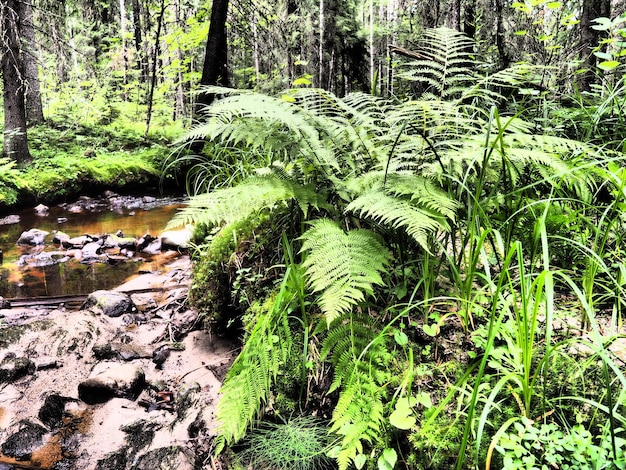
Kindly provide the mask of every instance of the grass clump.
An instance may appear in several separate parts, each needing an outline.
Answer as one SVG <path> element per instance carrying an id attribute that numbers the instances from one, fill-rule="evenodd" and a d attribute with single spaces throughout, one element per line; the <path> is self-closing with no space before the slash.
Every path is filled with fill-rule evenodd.
<path id="1" fill-rule="evenodd" d="M 331 459 L 326 456 L 330 444 L 328 429 L 321 420 L 308 416 L 299 416 L 282 423 L 264 423 L 260 427 L 249 434 L 244 443 L 245 449 L 239 453 L 240 458 L 253 468 L 260 470 L 320 470 L 334 468 Z"/>

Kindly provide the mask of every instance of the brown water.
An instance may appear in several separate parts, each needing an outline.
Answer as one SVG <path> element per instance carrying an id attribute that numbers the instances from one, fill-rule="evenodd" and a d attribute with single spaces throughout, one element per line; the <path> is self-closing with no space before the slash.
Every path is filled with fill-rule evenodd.
<path id="1" fill-rule="evenodd" d="M 103 207 L 94 212 L 73 213 L 62 207 L 51 207 L 48 215 L 44 217 L 38 216 L 33 208 L 16 213 L 20 216 L 20 223 L 11 225 L 0 226 L 0 249 L 2 249 L 4 261 L 0 269 L 0 296 L 7 298 L 25 298 L 87 294 L 99 289 L 109 289 L 124 282 L 127 278 L 136 274 L 140 271 L 158 271 L 164 260 L 163 255 L 140 255 L 130 260 L 113 265 L 99 262 L 86 264 L 73 259 L 56 265 L 40 267 L 20 266 L 16 263 L 21 255 L 32 252 L 33 248 L 16 246 L 16 242 L 23 231 L 35 228 L 51 232 L 62 231 L 73 237 L 85 234 L 114 234 L 120 229 L 126 237 L 140 237 L 147 233 L 157 236 L 163 231 L 167 223 L 183 204 L 182 199 L 167 198 L 159 200 L 145 208 L 130 204 L 131 207 L 119 208 Z M 59 248 L 49 244 L 52 234 L 46 238 L 45 251 L 55 251 Z"/>

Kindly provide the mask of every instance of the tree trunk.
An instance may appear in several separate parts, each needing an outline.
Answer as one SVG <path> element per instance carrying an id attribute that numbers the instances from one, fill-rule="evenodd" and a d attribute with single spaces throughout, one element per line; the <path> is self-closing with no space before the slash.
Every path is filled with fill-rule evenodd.
<path id="1" fill-rule="evenodd" d="M 140 82 L 145 83 L 148 78 L 148 73 L 147 64 L 145 58 L 146 57 L 144 49 L 141 18 L 142 12 L 141 4 L 139 0 L 132 0 L 133 27 L 133 31 L 136 54 L 137 54 L 135 68 L 141 72 Z"/>
<path id="2" fill-rule="evenodd" d="M 214 85 L 229 86 L 226 23 L 229 0 L 213 0 L 210 22 L 210 26 L 207 39 L 205 51 L 205 57 L 200 84 L 201 86 Z M 200 93 L 197 98 L 194 110 L 194 116 L 197 120 L 202 110 L 213 102 L 215 95 L 207 93 Z"/>
<path id="3" fill-rule="evenodd" d="M 318 38 L 319 42 L 318 55 L 318 73 L 317 86 L 323 88 L 324 66 L 324 14 L 325 16 L 324 7 L 324 0 L 319 0 L 319 20 L 318 27 L 319 25 Z"/>
<path id="4" fill-rule="evenodd" d="M 152 59 L 152 69 L 149 92 L 147 102 L 146 128 L 144 136 L 148 136 L 151 119 L 153 104 L 154 92 L 156 85 L 157 74 L 159 62 L 161 34 L 163 24 L 163 20 L 166 8 L 165 0 L 161 0 L 160 10 L 157 22 L 157 30 L 155 40 L 154 53 Z"/>
<path id="5" fill-rule="evenodd" d="M 126 40 L 127 32 L 127 22 L 126 13 L 125 0 L 119 0 L 120 17 L 120 21 L 121 49 L 123 61 L 123 90 L 122 95 L 125 102 L 128 98 L 126 85 L 128 85 L 128 56 Z"/>
<path id="6" fill-rule="evenodd" d="M 448 13 L 445 20 L 445 25 L 449 28 L 460 31 L 461 23 L 461 0 L 450 0 Z"/>
<path id="7" fill-rule="evenodd" d="M 583 0 L 579 27 L 580 31 L 581 57 L 585 72 L 579 76 L 577 83 L 580 91 L 589 91 L 596 78 L 596 57 L 593 53 L 595 49 L 599 46 L 601 39 L 605 32 L 597 31 L 592 28 L 594 19 L 600 17 L 610 17 L 610 0 Z"/>
<path id="8" fill-rule="evenodd" d="M 28 125 L 36 125 L 44 123 L 44 119 L 41 95 L 37 55 L 37 49 L 33 19 L 33 14 L 32 5 L 29 0 L 21 3 L 23 23 L 22 25 L 23 43 L 24 49 L 23 53 L 24 73 L 27 85 L 25 98 L 26 112 L 26 116 Z"/>
<path id="9" fill-rule="evenodd" d="M 19 163 L 26 163 L 31 160 L 28 148 L 25 103 L 25 84 L 20 43 L 22 20 L 19 15 L 22 11 L 19 0 L 1 0 L 0 5 L 0 10 L 3 38 L 1 49 L 2 57 L 0 62 L 3 76 L 4 118 L 4 132 L 3 155 Z"/>

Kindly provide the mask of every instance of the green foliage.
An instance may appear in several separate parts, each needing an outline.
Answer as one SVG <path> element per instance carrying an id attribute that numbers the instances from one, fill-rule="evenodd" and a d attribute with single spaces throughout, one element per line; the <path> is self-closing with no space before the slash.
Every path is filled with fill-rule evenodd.
<path id="1" fill-rule="evenodd" d="M 17 200 L 19 192 L 27 187 L 27 183 L 23 178 L 16 166 L 15 162 L 7 158 L 0 158 L 0 205 L 9 205 L 14 204 Z"/>
<path id="2" fill-rule="evenodd" d="M 387 394 L 386 386 L 392 378 L 390 366 L 393 362 L 393 355 L 385 336 L 381 334 L 373 319 L 353 314 L 348 321 L 337 321 L 329 330 L 323 342 L 320 360 L 328 357 L 334 368 L 334 379 L 328 391 L 340 390 L 339 398 L 334 410 L 331 425 L 331 431 L 340 436 L 341 440 L 334 451 L 340 470 L 345 470 L 358 456 L 367 453 L 365 445 L 374 446 L 383 441 L 386 433 L 384 416 L 384 405 Z"/>
<path id="3" fill-rule="evenodd" d="M 229 223 L 246 218 L 263 209 L 273 209 L 277 203 L 294 200 L 297 202 L 302 211 L 306 214 L 310 206 L 318 208 L 323 202 L 314 187 L 301 185 L 280 174 L 276 174 L 269 168 L 265 175 L 249 178 L 240 184 L 233 187 L 224 188 L 205 194 L 196 196 L 190 200 L 189 205 L 179 212 L 168 224 L 169 228 L 192 223 L 213 224 Z"/>
<path id="4" fill-rule="evenodd" d="M 383 280 L 380 273 L 385 271 L 389 261 L 390 254 L 376 234 L 367 230 L 352 230 L 346 233 L 333 221 L 326 219 L 320 219 L 312 223 L 312 227 L 301 236 L 304 241 L 301 251 L 308 253 L 303 264 L 312 292 L 321 292 L 318 303 L 329 325 L 341 315 L 347 313 L 356 305 L 363 301 L 366 293 L 373 294 L 373 284 L 383 285 Z"/>
<path id="5" fill-rule="evenodd" d="M 537 422 L 523 417 L 518 421 L 513 423 L 512 427 L 494 438 L 492 445 L 501 456 L 501 464 L 497 467 L 508 470 L 534 468 L 586 469 L 591 470 L 606 468 L 626 468 L 626 459 L 622 455 L 618 461 L 613 460 L 610 440 L 606 434 L 595 437 L 581 424 L 577 424 L 568 430 L 564 430 L 554 422 Z M 620 447 L 626 443 L 625 439 L 619 439 Z"/>
<path id="6" fill-rule="evenodd" d="M 331 461 L 326 455 L 330 441 L 327 427 L 318 419 L 308 416 L 299 416 L 291 419 L 284 423 L 262 423 L 258 428 L 251 431 L 243 443 L 245 450 L 239 453 L 240 457 L 255 469 L 264 470 L 320 470 L 334 468 Z"/>
<path id="7" fill-rule="evenodd" d="M 225 444 L 232 444 L 243 437 L 249 425 L 262 413 L 263 405 L 268 401 L 272 385 L 277 380 L 288 357 L 293 343 L 288 320 L 291 299 L 287 286 L 284 282 L 279 293 L 270 297 L 259 307 L 253 327 L 247 335 L 246 341 L 239 355 L 229 370 L 220 391 L 222 395 L 217 408 L 217 418 L 219 422 L 218 453 Z"/>

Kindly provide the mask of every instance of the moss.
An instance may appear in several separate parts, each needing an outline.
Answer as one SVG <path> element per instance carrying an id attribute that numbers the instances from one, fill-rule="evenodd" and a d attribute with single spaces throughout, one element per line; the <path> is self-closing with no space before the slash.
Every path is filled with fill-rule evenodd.
<path id="1" fill-rule="evenodd" d="M 25 333 L 29 331 L 43 331 L 49 329 L 54 323 L 49 320 L 38 320 L 31 323 L 22 325 L 2 325 L 0 328 L 0 349 L 6 348 L 10 345 L 18 342 Z"/>
<path id="2" fill-rule="evenodd" d="M 263 253 L 270 250 L 275 256 L 276 248 L 264 242 L 264 234 L 269 233 L 270 222 L 267 216 L 263 216 L 241 220 L 230 224 L 220 229 L 216 233 L 206 226 L 196 229 L 195 238 L 197 243 L 201 243 L 193 254 L 194 264 L 190 294 L 191 302 L 204 319 L 207 328 L 214 332 L 223 333 L 239 329 L 242 325 L 242 316 L 254 299 L 264 297 L 271 289 L 273 279 L 266 274 L 266 269 L 272 265 L 272 256 Z"/>

